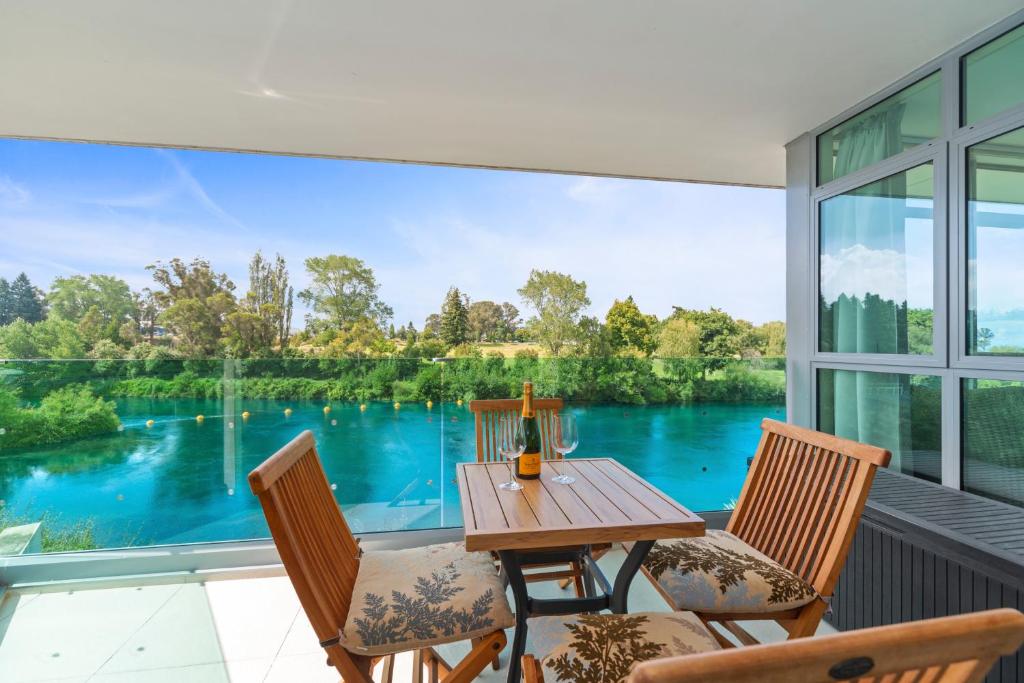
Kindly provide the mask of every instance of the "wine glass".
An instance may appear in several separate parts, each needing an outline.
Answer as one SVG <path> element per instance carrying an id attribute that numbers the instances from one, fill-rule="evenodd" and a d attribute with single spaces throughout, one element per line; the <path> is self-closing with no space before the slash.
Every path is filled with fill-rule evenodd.
<path id="1" fill-rule="evenodd" d="M 511 414 L 501 417 L 499 422 L 498 445 L 500 454 L 510 462 L 510 480 L 499 484 L 500 489 L 510 491 L 519 491 L 524 487 L 516 481 L 514 474 L 515 460 L 523 454 L 526 448 L 526 437 L 521 420 L 516 416 Z"/>
<path id="2" fill-rule="evenodd" d="M 553 482 L 561 484 L 570 484 L 575 482 L 575 477 L 566 474 L 565 456 L 572 452 L 577 448 L 579 441 L 577 422 L 574 415 L 570 413 L 562 413 L 555 419 L 555 433 L 552 446 L 560 454 L 562 462 L 562 473 L 552 478 Z"/>

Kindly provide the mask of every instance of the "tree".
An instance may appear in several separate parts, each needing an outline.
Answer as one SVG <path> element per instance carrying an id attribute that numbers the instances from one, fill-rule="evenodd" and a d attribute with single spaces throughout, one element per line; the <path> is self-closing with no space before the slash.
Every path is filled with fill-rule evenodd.
<path id="1" fill-rule="evenodd" d="M 978 351 L 983 352 L 987 351 L 991 345 L 994 338 L 994 332 L 989 328 L 983 327 L 978 329 L 976 340 L 976 344 Z"/>
<path id="2" fill-rule="evenodd" d="M 140 334 L 144 334 L 150 343 L 154 341 L 155 330 L 161 309 L 160 302 L 151 289 L 145 287 L 141 293 L 135 293 L 134 298 L 136 315 L 135 324 Z"/>
<path id="3" fill-rule="evenodd" d="M 519 308 L 508 302 L 501 303 L 501 317 L 502 321 L 500 333 L 501 334 L 500 341 L 511 341 L 514 339 L 521 322 Z"/>
<path id="4" fill-rule="evenodd" d="M 440 336 L 443 342 L 450 346 L 456 346 L 467 342 L 469 337 L 468 324 L 468 299 L 455 287 L 451 287 L 442 306 L 440 318 Z"/>
<path id="5" fill-rule="evenodd" d="M 397 338 L 396 328 L 392 322 L 388 329 L 388 338 L 393 339 Z"/>
<path id="6" fill-rule="evenodd" d="M 653 353 L 658 343 L 656 332 L 658 324 L 657 316 L 642 314 L 631 295 L 624 301 L 615 300 L 606 316 L 605 325 L 611 347 L 617 351 L 634 350 L 648 356 Z"/>
<path id="7" fill-rule="evenodd" d="M 77 322 L 77 329 L 83 340 L 90 348 L 101 340 L 105 339 L 110 340 L 112 335 L 108 334 L 109 328 L 101 314 L 98 306 L 92 305 L 88 310 Z"/>
<path id="8" fill-rule="evenodd" d="M 222 330 L 227 351 L 235 358 L 265 357 L 271 354 L 276 339 L 279 331 L 273 318 L 262 315 L 244 307 L 240 307 L 227 315 Z"/>
<path id="9" fill-rule="evenodd" d="M 46 297 L 51 315 L 55 315 L 74 322 L 81 320 L 91 308 L 96 307 L 106 323 L 115 320 L 118 324 L 132 315 L 136 306 L 132 293 L 127 283 L 118 278 L 106 275 L 93 274 L 88 276 L 79 275 L 55 278 Z"/>
<path id="10" fill-rule="evenodd" d="M 701 372 L 703 365 L 697 358 L 700 354 L 700 330 L 694 322 L 681 317 L 675 317 L 666 321 L 658 336 L 657 357 L 664 359 L 670 371 L 679 379 L 691 378 Z"/>
<path id="11" fill-rule="evenodd" d="M 378 325 L 367 317 L 338 332 L 334 338 L 327 344 L 323 352 L 325 356 L 334 358 L 376 356 L 381 356 L 394 353 L 395 349 L 394 342 L 387 339 Z"/>
<path id="12" fill-rule="evenodd" d="M 153 278 L 164 290 L 152 293 L 162 310 L 158 319 L 175 334 L 177 342 L 186 355 L 197 357 L 210 357 L 217 353 L 222 331 L 228 316 L 237 308 L 233 291 L 235 286 L 227 276 L 213 271 L 208 261 L 197 257 L 190 264 L 176 258 L 166 264 L 159 262 L 146 268 L 153 271 Z"/>
<path id="13" fill-rule="evenodd" d="M 26 274 L 22 271 L 10 285 L 8 295 L 9 299 L 8 314 L 10 320 L 22 319 L 29 323 L 41 322 L 46 316 L 43 291 L 33 286 Z"/>
<path id="14" fill-rule="evenodd" d="M 441 328 L 441 316 L 437 313 L 428 315 L 424 323 L 423 336 L 425 338 L 437 338 L 440 336 Z"/>
<path id="15" fill-rule="evenodd" d="M 407 333 L 406 340 L 410 346 L 417 342 L 418 334 L 414 325 L 411 320 L 407 326 Z"/>
<path id="16" fill-rule="evenodd" d="M 786 352 L 786 327 L 784 321 L 770 321 L 761 325 L 759 329 L 764 342 L 763 354 L 768 357 L 784 357 Z"/>
<path id="17" fill-rule="evenodd" d="M 288 283 L 288 273 L 284 259 L 279 254 L 273 263 L 266 260 L 258 250 L 251 259 L 249 270 L 249 288 L 245 297 L 240 300 L 238 308 L 226 316 L 223 332 L 228 350 L 237 357 L 266 356 L 272 352 L 275 345 L 282 349 L 286 346 L 290 330 L 293 302 L 292 288 Z"/>
<path id="18" fill-rule="evenodd" d="M 247 312 L 257 315 L 275 328 L 275 343 L 283 349 L 287 344 L 290 333 L 294 300 L 293 289 L 289 283 L 289 275 L 285 259 L 278 253 L 273 262 L 264 258 L 258 249 L 250 261 L 249 272 L 249 289 L 241 304 Z"/>
<path id="19" fill-rule="evenodd" d="M 528 323 L 536 339 L 554 355 L 558 354 L 564 346 L 577 338 L 578 326 L 584 309 L 591 303 L 587 295 L 585 282 L 573 280 L 570 276 L 552 271 L 544 271 L 532 270 L 526 284 L 518 292 L 526 304 L 532 308 L 536 314 Z"/>
<path id="20" fill-rule="evenodd" d="M 299 297 L 311 307 L 317 315 L 323 316 L 321 324 L 340 329 L 344 329 L 363 319 L 368 319 L 381 327 L 393 316 L 393 310 L 379 299 L 379 287 L 372 270 L 361 260 L 350 256 L 332 254 L 325 257 L 306 258 L 305 267 L 312 280 L 311 286 L 299 293 Z"/>
<path id="21" fill-rule="evenodd" d="M 10 284 L 5 278 L 0 278 L 0 326 L 6 325 L 14 321 L 12 309 L 13 305 Z"/>
<path id="22" fill-rule="evenodd" d="M 738 353 L 737 340 L 738 326 L 731 316 L 720 309 L 712 307 L 707 311 L 693 310 L 676 307 L 671 318 L 681 318 L 693 323 L 698 328 L 698 341 L 697 354 L 702 358 L 704 378 L 708 370 L 716 370 L 725 367 L 726 363 Z"/>
<path id="23" fill-rule="evenodd" d="M 0 357 L 17 358 L 80 359 L 86 357 L 87 348 L 75 324 L 60 318 L 53 318 L 33 323 L 27 322 L 23 319 L 17 319 L 8 325 L 0 328 Z"/>
<path id="24" fill-rule="evenodd" d="M 492 301 L 476 301 L 469 306 L 467 314 L 467 320 L 470 339 L 475 342 L 490 341 L 497 341 L 505 339 L 503 309 Z"/>

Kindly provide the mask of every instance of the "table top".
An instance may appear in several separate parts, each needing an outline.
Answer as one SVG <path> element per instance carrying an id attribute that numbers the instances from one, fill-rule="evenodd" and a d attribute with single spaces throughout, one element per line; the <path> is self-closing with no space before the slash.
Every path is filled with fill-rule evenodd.
<path id="1" fill-rule="evenodd" d="M 558 546 L 704 536 L 705 524 L 702 519 L 613 459 L 606 457 L 543 462 L 540 479 L 518 481 L 525 487 L 519 491 L 504 491 L 497 486 L 511 476 L 508 462 L 459 463 L 457 473 L 465 530 L 466 550 L 478 551 L 554 547 Z M 561 471 L 563 466 L 577 481 L 567 486 L 549 480 Z"/>

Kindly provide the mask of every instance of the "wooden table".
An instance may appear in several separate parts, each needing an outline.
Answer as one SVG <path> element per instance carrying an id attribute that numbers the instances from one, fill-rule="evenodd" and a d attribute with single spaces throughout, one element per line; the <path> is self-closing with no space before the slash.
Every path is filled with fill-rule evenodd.
<path id="1" fill-rule="evenodd" d="M 705 521 L 617 462 L 608 458 L 544 461 L 539 480 L 518 480 L 525 487 L 519 491 L 504 491 L 497 486 L 510 478 L 509 462 L 461 463 L 456 467 L 464 522 L 467 551 L 497 551 L 515 598 L 516 628 L 509 668 L 509 681 L 520 680 L 520 660 L 524 652 L 529 616 L 594 612 L 607 608 L 616 613 L 626 613 L 628 588 L 656 539 L 704 536 Z M 540 599 L 529 596 L 522 565 L 572 561 L 580 562 L 584 575 L 585 598 Z M 596 542 L 634 542 L 612 586 L 591 556 L 589 547 Z M 577 480 L 566 486 L 550 480 L 563 469 Z"/>

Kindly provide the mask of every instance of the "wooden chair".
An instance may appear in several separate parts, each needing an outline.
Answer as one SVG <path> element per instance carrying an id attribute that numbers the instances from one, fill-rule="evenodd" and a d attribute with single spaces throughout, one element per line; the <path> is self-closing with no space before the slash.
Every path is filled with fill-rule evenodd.
<path id="1" fill-rule="evenodd" d="M 649 660 L 635 665 L 625 683 L 830 683 L 852 679 L 860 683 L 980 683 L 999 657 L 1014 654 L 1024 641 L 1024 615 L 1012 608 L 988 611 L 854 631 L 799 640 Z M 543 683 L 545 679 L 542 664 L 530 654 L 523 657 L 524 682 Z"/>
<path id="2" fill-rule="evenodd" d="M 980 683 L 1000 657 L 1014 654 L 1024 641 L 1024 615 L 1012 608 L 988 611 L 854 631 L 793 641 L 648 661 L 636 666 L 626 683 L 822 683 L 854 679 L 860 683 Z M 526 676 L 527 682 L 543 680 Z"/>
<path id="3" fill-rule="evenodd" d="M 305 431 L 249 474 L 251 490 L 259 499 L 277 549 L 302 606 L 328 658 L 328 664 L 336 668 L 346 683 L 372 683 L 371 669 L 381 657 L 369 657 L 348 651 L 341 645 L 341 633 L 346 622 L 361 561 L 361 552 L 333 496 L 316 450 L 312 432 Z M 502 629 L 475 640 L 471 652 L 454 668 L 448 666 L 431 647 L 416 651 L 417 666 L 427 666 L 434 681 L 440 676 L 450 683 L 471 682 L 505 646 L 506 638 Z M 397 642 L 395 652 L 410 649 Z"/>
<path id="4" fill-rule="evenodd" d="M 738 611 L 700 606 L 697 594 L 679 590 L 675 578 L 659 565 L 663 545 L 658 542 L 642 568 L 674 610 L 695 611 L 726 648 L 733 645 L 711 624 L 719 623 L 747 646 L 758 642 L 735 622 L 741 620 L 774 620 L 786 629 L 791 639 L 813 635 L 826 610 L 853 539 L 877 468 L 889 464 L 890 451 L 765 418 L 759 446 L 726 532 L 740 543 L 773 561 L 807 591 L 804 605 L 778 611 L 764 610 Z M 713 531 L 708 538 L 671 541 L 672 545 L 694 541 L 697 545 L 676 548 L 697 547 L 713 538 Z"/>
<path id="5" fill-rule="evenodd" d="M 478 462 L 499 462 L 505 460 L 499 451 L 500 441 L 499 423 L 504 418 L 519 419 L 522 406 L 522 399 L 471 400 L 469 407 L 475 418 L 476 452 Z M 554 448 L 553 434 L 557 428 L 557 420 L 565 402 L 560 398 L 538 398 L 533 401 L 541 438 L 541 460 L 561 460 L 562 456 Z M 563 589 L 573 582 L 577 596 L 582 597 L 584 592 L 582 569 L 575 561 L 566 569 L 525 574 L 527 582 L 557 580 Z M 599 559 L 611 548 L 611 544 L 596 544 L 591 546 L 592 557 Z M 564 565 L 526 565 L 533 569 Z"/>

